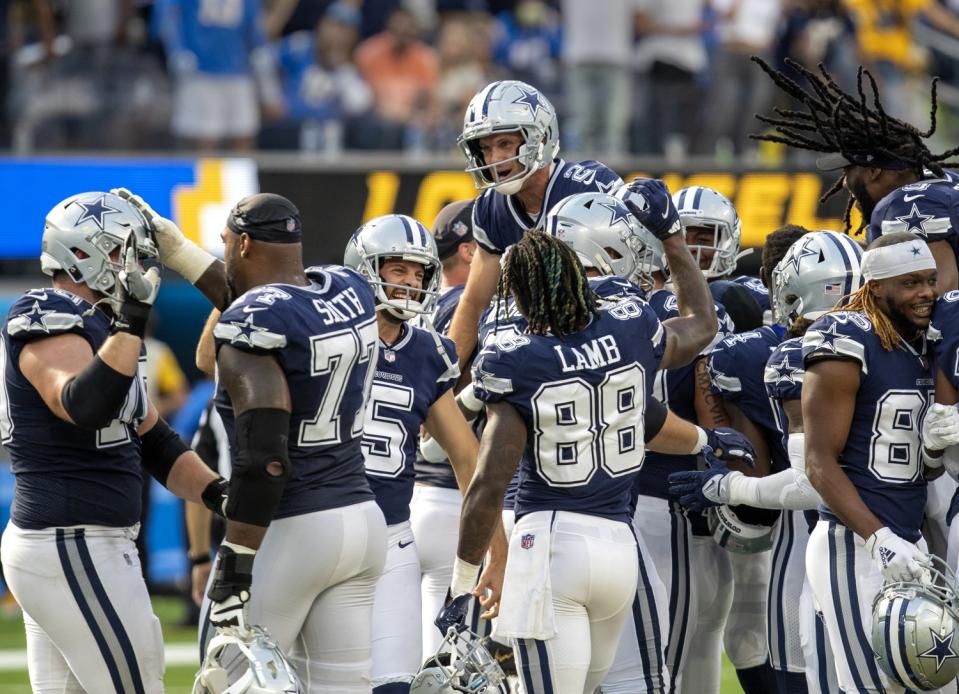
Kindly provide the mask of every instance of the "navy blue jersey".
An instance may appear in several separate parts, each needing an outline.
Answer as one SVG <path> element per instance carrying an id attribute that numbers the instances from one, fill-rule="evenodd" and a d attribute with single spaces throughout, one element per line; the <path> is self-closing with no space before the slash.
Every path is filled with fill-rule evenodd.
<path id="1" fill-rule="evenodd" d="M 806 370 L 818 359 L 829 358 L 853 359 L 861 365 L 862 374 L 848 437 L 838 462 L 854 485 L 868 508 L 898 535 L 912 542 L 918 542 L 926 499 L 926 483 L 922 474 L 920 426 L 924 412 L 933 399 L 933 371 L 928 354 L 920 354 L 904 342 L 890 352 L 885 351 L 870 322 L 864 314 L 856 312 L 839 312 L 826 314 L 812 325 L 803 338 L 803 356 Z M 824 503 L 820 508 L 820 517 L 841 522 Z"/>
<path id="2" fill-rule="evenodd" d="M 519 241 L 526 231 L 542 227 L 542 222 L 548 212 L 561 200 L 574 194 L 592 192 L 611 193 L 623 183 L 620 177 L 603 164 L 593 160 L 577 162 L 566 162 L 561 159 L 555 159 L 547 186 L 543 203 L 537 215 L 531 217 L 520 205 L 516 196 L 503 195 L 490 188 L 483 192 L 476 200 L 473 210 L 472 222 L 474 238 L 483 249 L 493 254 L 501 254 L 511 245 Z"/>
<path id="3" fill-rule="evenodd" d="M 630 522 L 630 500 L 633 480 L 642 463 L 644 446 L 643 421 L 646 400 L 651 396 L 654 376 L 665 350 L 665 330 L 651 308 L 640 298 L 626 297 L 617 302 L 605 302 L 586 328 L 566 337 L 504 334 L 482 348 L 473 367 L 473 385 L 478 398 L 486 402 L 509 402 L 523 418 L 528 432 L 526 453 L 520 464 L 515 509 L 517 517 L 538 510 L 566 510 Z"/>
<path id="4" fill-rule="evenodd" d="M 373 289 L 360 274 L 340 266 L 328 265 L 306 269 L 309 285 L 268 284 L 246 292 L 223 313 L 214 331 L 217 350 L 225 344 L 247 352 L 274 356 L 285 375 L 292 402 L 289 436 L 289 457 L 293 469 L 273 518 L 282 518 L 360 503 L 373 498 L 365 473 L 361 443 L 363 418 L 377 356 L 378 335 Z M 230 398 L 222 386 L 218 388 L 217 407 L 229 437 L 231 449 L 235 446 L 234 418 Z"/>
<path id="5" fill-rule="evenodd" d="M 784 447 L 788 437 L 788 419 L 782 402 L 801 399 L 801 395 L 804 372 L 802 353 L 802 337 L 795 337 L 784 341 L 774 348 L 767 361 L 764 373 L 765 389 L 774 413 L 777 428 L 783 432 Z"/>
<path id="6" fill-rule="evenodd" d="M 409 519 L 415 474 L 414 465 L 420 429 L 427 417 L 430 408 L 440 397 L 454 386 L 460 374 L 453 342 L 444 336 L 440 338 L 452 367 L 439 354 L 434 338 L 428 331 L 403 323 L 399 339 L 390 346 L 380 342 L 380 352 L 365 420 L 362 440 L 367 476 L 389 526 Z"/>
<path id="7" fill-rule="evenodd" d="M 678 416 L 692 422 L 697 422 L 695 407 L 695 363 L 677 368 L 659 370 L 656 375 L 653 395 Z M 636 483 L 635 493 L 664 499 L 669 498 L 666 479 L 671 472 L 696 469 L 696 455 L 672 455 L 648 451 Z M 676 297 L 671 291 L 659 290 L 650 294 L 649 303 L 660 320 L 665 321 L 680 315 Z M 719 322 L 719 328 L 715 341 L 704 350 L 704 355 L 720 340 L 734 332 L 732 324 L 722 306 L 717 304 L 716 309 Z"/>
<path id="8" fill-rule="evenodd" d="M 70 333 L 84 337 L 95 354 L 109 335 L 110 320 L 101 310 L 93 310 L 89 302 L 65 290 L 47 288 L 27 291 L 11 306 L 0 343 L 0 365 L 5 379 L 0 390 L 0 440 L 9 452 L 16 481 L 11 518 L 20 528 L 29 529 L 82 525 L 121 527 L 134 525 L 140 520 L 142 479 L 140 445 L 137 429 L 149 410 L 145 384 L 145 351 L 141 351 L 139 373 L 115 418 L 108 426 L 95 431 L 81 428 L 56 417 L 20 370 L 19 361 L 24 346 L 31 342 L 52 336 Z"/>
<path id="9" fill-rule="evenodd" d="M 959 192 L 955 183 L 946 179 L 930 179 L 904 185 L 888 194 L 877 204 L 871 216 L 867 234 L 867 244 L 884 234 L 900 231 L 912 233 L 929 243 L 945 241 L 959 254 Z"/>
<path id="10" fill-rule="evenodd" d="M 744 416 L 760 428 L 769 446 L 772 472 L 777 472 L 790 467 L 783 439 L 783 433 L 767 394 L 764 378 L 765 367 L 772 352 L 782 341 L 781 336 L 769 326 L 756 330 L 729 336 L 719 343 L 709 355 L 708 368 L 712 392 L 737 406 Z"/>
<path id="11" fill-rule="evenodd" d="M 768 289 L 759 278 L 746 275 L 742 275 L 731 279 L 733 283 L 743 286 L 747 289 L 760 307 L 764 312 L 770 310 L 770 299 Z"/>
<path id="12" fill-rule="evenodd" d="M 414 467 L 416 482 L 438 487 L 453 489 L 458 489 L 454 473 L 448 460 L 437 463 L 427 461 L 422 457 L 417 449 Z M 434 329 L 442 335 L 446 335 L 458 302 L 462 295 L 465 285 L 458 285 L 445 290 L 437 300 L 436 306 L 433 311 L 432 320 Z"/>
<path id="13" fill-rule="evenodd" d="M 959 291 L 953 290 L 939 298 L 933 312 L 932 329 L 928 332 L 936 337 L 935 346 L 936 364 L 953 386 L 959 390 Z"/>

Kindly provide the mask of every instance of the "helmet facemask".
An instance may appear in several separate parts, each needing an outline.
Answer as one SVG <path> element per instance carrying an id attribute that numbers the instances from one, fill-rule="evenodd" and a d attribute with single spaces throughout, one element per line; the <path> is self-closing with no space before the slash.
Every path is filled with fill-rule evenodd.
<path id="1" fill-rule="evenodd" d="M 739 240 L 734 235 L 728 224 L 706 219 L 687 217 L 681 219 L 684 231 L 689 227 L 700 227 L 712 230 L 712 244 L 687 244 L 690 252 L 706 278 L 711 279 L 721 278 L 730 274 L 735 270 L 739 248 Z M 707 267 L 703 269 L 702 259 L 705 251 L 712 251 L 712 256 Z"/>
<path id="2" fill-rule="evenodd" d="M 491 187 L 503 195 L 511 195 L 520 191 L 524 182 L 534 173 L 545 166 L 550 159 L 544 157 L 546 138 L 545 133 L 537 127 L 520 127 L 507 130 L 499 130 L 467 139 L 466 132 L 458 138 L 458 142 L 467 159 L 468 164 L 465 170 L 472 178 L 477 189 L 482 190 Z M 489 135 L 518 132 L 524 140 L 519 146 L 515 156 L 490 164 L 485 163 L 485 158 L 480 149 L 480 140 Z M 511 162 L 521 162 L 523 169 L 500 180 L 496 169 Z"/>
<path id="3" fill-rule="evenodd" d="M 363 273 L 374 287 L 378 310 L 382 310 L 398 320 L 407 321 L 418 316 L 431 313 L 434 304 L 439 295 L 438 289 L 439 269 L 435 260 L 425 256 L 414 254 L 405 254 L 401 256 L 393 255 L 375 255 L 365 258 Z M 380 270 L 384 262 L 393 259 L 405 260 L 423 265 L 424 273 L 422 288 L 416 289 L 403 284 L 389 283 L 381 277 Z M 390 297 L 390 292 L 397 289 L 407 292 L 407 298 Z"/>
<path id="4" fill-rule="evenodd" d="M 411 684 L 410 690 L 411 694 L 432 693 L 451 694 L 455 692 L 474 694 L 491 693 L 504 681 L 505 673 L 487 648 L 488 638 L 480 638 L 468 630 L 459 630 L 455 627 L 450 627 L 436 654 L 428 659 Z"/>

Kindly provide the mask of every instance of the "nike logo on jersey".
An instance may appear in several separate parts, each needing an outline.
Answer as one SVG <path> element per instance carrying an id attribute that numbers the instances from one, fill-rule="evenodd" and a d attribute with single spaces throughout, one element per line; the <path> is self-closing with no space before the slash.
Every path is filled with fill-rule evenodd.
<path id="1" fill-rule="evenodd" d="M 260 307 L 245 305 L 242 309 L 244 313 L 250 313 L 265 310 L 269 307 Z"/>
<path id="2" fill-rule="evenodd" d="M 402 549 L 414 543 L 414 541 L 402 542 L 402 541 L 398 543 L 398 548 Z"/>
<path id="3" fill-rule="evenodd" d="M 924 197 L 924 195 L 922 194 L 917 194 L 915 195 L 904 195 L 903 197 L 903 201 L 909 203 L 907 202 L 911 202 L 916 199 Z"/>

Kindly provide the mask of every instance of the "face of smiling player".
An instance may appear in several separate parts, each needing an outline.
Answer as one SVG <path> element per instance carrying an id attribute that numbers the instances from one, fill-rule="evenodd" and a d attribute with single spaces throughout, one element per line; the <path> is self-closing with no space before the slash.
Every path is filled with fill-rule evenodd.
<path id="1" fill-rule="evenodd" d="M 888 316 L 899 333 L 907 339 L 912 339 L 920 332 L 928 328 L 937 294 L 936 290 L 937 270 L 923 270 L 874 282 L 873 293 L 876 297 L 882 311 Z"/>

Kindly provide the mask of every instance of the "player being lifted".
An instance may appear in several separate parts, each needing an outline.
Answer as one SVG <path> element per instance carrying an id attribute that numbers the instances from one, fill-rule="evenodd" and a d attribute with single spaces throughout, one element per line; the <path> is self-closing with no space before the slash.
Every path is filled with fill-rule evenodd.
<path id="1" fill-rule="evenodd" d="M 368 479 L 387 521 L 388 541 L 386 565 L 376 587 L 373 617 L 373 691 L 379 694 L 403 694 L 424 660 L 421 653 L 420 563 L 410 524 L 410 502 L 413 495 L 415 455 L 419 432 L 422 426 L 447 454 L 461 492 L 465 492 L 475 470 L 478 442 L 455 402 L 452 389 L 459 375 L 453 342 L 431 331 L 409 324 L 412 319 L 429 314 L 438 293 L 440 265 L 433 236 L 417 221 L 407 216 L 391 214 L 373 219 L 356 230 L 347 246 L 344 263 L 366 277 L 375 289 L 380 350 L 363 428 L 362 442 Z M 493 578 L 490 606 L 498 602 L 507 545 L 501 531 L 493 543 L 490 574 Z"/>
<path id="2" fill-rule="evenodd" d="M 478 245 L 465 289 L 450 326 L 449 335 L 455 343 L 460 366 L 464 367 L 475 350 L 480 316 L 490 304 L 500 275 L 500 256 L 528 230 L 540 228 L 547 212 L 560 200 L 580 192 L 611 192 L 623 185 L 620 177 L 598 161 L 567 162 L 559 157 L 559 127 L 555 109 L 542 93 L 526 83 L 508 80 L 490 83 L 474 96 L 468 105 L 458 143 L 467 160 L 467 170 L 481 192 L 473 208 L 473 233 Z"/>
<path id="3" fill-rule="evenodd" d="M 52 287 L 30 290 L 15 301 L 0 335 L 0 363 L 4 369 L 0 393 L 0 440 L 10 453 L 16 484 L 10 521 L 3 534 L 2 557 L 5 579 L 22 610 L 27 634 L 28 669 L 34 692 L 73 691 L 130 693 L 163 692 L 163 645 L 134 545 L 140 516 L 142 467 L 178 496 L 224 513 L 226 483 L 202 463 L 161 418 L 147 397 L 143 369 L 146 357 L 142 339 L 160 281 L 156 268 L 144 271 L 142 263 L 158 256 L 152 231 L 140 211 L 114 194 L 92 192 L 72 196 L 57 204 L 46 217 L 42 242 L 41 269 L 52 278 Z"/>

